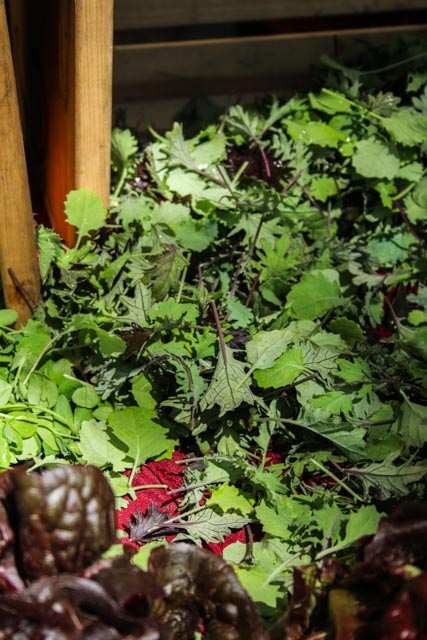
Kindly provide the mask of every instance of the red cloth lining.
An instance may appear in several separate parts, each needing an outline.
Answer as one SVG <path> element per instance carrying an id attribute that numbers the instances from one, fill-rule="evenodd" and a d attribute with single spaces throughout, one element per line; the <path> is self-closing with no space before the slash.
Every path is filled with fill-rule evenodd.
<path id="1" fill-rule="evenodd" d="M 128 523 L 135 513 L 137 509 L 144 515 L 152 503 L 162 511 L 166 511 L 172 516 L 178 514 L 178 507 L 183 495 L 179 493 L 169 495 L 169 491 L 181 487 L 183 483 L 183 475 L 185 471 L 185 465 L 176 463 L 187 457 L 177 449 L 170 460 L 163 460 L 150 462 L 142 466 L 139 472 L 134 475 L 132 486 L 151 485 L 167 485 L 167 489 L 159 487 L 136 490 L 135 500 L 128 496 L 124 497 L 128 500 L 127 506 L 116 512 L 117 525 L 120 530 L 129 533 Z M 223 543 L 209 543 L 207 546 L 218 555 L 222 556 L 223 549 L 230 544 L 237 541 L 246 542 L 246 535 L 244 529 L 228 534 Z M 139 548 L 137 544 L 133 543 L 127 538 L 122 538 L 120 542 Z M 168 536 L 168 540 L 173 539 L 173 536 Z M 128 477 L 130 472 L 125 472 Z"/>

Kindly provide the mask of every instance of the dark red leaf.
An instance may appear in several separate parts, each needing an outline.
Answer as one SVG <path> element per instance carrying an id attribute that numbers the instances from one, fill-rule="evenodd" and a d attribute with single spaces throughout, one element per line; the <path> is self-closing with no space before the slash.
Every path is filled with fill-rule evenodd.
<path id="1" fill-rule="evenodd" d="M 149 570 L 164 587 L 169 607 L 181 610 L 190 607 L 190 611 L 196 605 L 210 638 L 226 640 L 260 640 L 264 637 L 257 609 L 239 582 L 232 568 L 213 553 L 190 544 L 180 543 L 154 549 L 149 557 Z M 177 626 L 178 637 L 191 638 L 190 630 Z M 194 621 L 193 634 L 199 625 Z M 180 635 L 185 632 L 189 635 Z"/>
<path id="2" fill-rule="evenodd" d="M 18 515 L 18 525 L 23 567 L 27 576 L 31 578 L 55 574 L 64 571 L 79 572 L 97 559 L 115 540 L 114 496 L 106 479 L 100 470 L 91 466 L 68 466 L 53 467 L 41 475 L 18 470 L 11 476 L 14 489 L 14 501 Z"/>

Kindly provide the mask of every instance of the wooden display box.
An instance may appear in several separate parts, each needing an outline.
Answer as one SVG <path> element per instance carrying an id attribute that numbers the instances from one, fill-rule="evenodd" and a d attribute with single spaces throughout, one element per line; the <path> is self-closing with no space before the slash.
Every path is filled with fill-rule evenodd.
<path id="1" fill-rule="evenodd" d="M 308 0 L 297 3 L 291 0 L 116 0 L 113 9 L 113 0 L 45 0 L 41 3 L 22 0 L 0 0 L 0 40 L 4 62 L 0 79 L 0 132 L 2 143 L 0 151 L 0 266 L 5 305 L 18 310 L 20 323 L 28 318 L 40 295 L 34 234 L 33 211 L 44 210 L 52 225 L 70 246 L 74 240 L 74 230 L 65 222 L 64 201 L 69 190 L 87 187 L 97 192 L 108 207 L 109 193 L 112 92 L 115 106 L 124 105 L 137 118 L 157 128 L 169 127 L 174 114 L 190 98 L 200 95 L 222 98 L 227 105 L 246 95 L 291 92 L 303 85 L 311 65 L 318 63 L 322 54 L 333 56 L 345 49 L 356 49 L 360 38 L 374 42 L 401 33 L 427 33 L 427 13 L 425 0 Z M 113 26 L 116 40 L 113 54 Z M 12 44 L 13 66 L 9 37 Z"/>
<path id="2" fill-rule="evenodd" d="M 334 57 L 351 53 L 354 60 L 363 48 L 362 42 L 374 47 L 401 34 L 420 33 L 427 36 L 427 5 L 425 0 L 306 0 L 300 3 L 289 0 L 179 0 L 116 0 L 114 15 L 115 34 L 113 95 L 115 104 L 125 107 L 132 125 L 139 120 L 156 128 L 169 127 L 173 117 L 190 98 L 197 96 L 211 96 L 223 107 L 249 97 L 270 93 L 288 96 L 312 82 L 311 67 L 318 64 L 322 53 Z"/>

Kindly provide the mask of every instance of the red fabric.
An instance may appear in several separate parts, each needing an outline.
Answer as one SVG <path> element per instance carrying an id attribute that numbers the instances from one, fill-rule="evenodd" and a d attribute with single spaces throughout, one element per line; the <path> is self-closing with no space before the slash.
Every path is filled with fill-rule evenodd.
<path id="1" fill-rule="evenodd" d="M 128 523 L 137 509 L 144 515 L 150 505 L 153 504 L 160 508 L 161 511 L 167 511 L 172 516 L 178 513 L 178 505 L 182 495 L 178 493 L 170 495 L 167 491 L 178 488 L 183 485 L 183 473 L 185 469 L 185 465 L 176 464 L 178 460 L 183 460 L 186 456 L 179 451 L 175 451 L 171 459 L 150 462 L 141 467 L 140 471 L 136 473 L 133 479 L 132 486 L 165 484 L 168 488 L 160 488 L 141 489 L 136 491 L 136 499 L 132 500 L 130 496 L 125 497 L 129 501 L 127 506 L 117 511 L 116 515 L 118 528 L 128 533 Z M 128 544 L 132 544 L 127 538 L 121 540 Z M 130 476 L 130 471 L 125 474 Z"/>
<path id="2" fill-rule="evenodd" d="M 127 533 L 129 532 L 128 525 L 129 521 L 135 513 L 137 509 L 144 515 L 151 503 L 155 505 L 162 511 L 167 511 L 171 517 L 178 513 L 178 505 L 184 494 L 177 493 L 169 495 L 168 491 L 181 487 L 183 483 L 183 476 L 186 466 L 176 462 L 187 457 L 182 453 L 175 450 L 172 459 L 150 462 L 141 467 L 140 471 L 134 475 L 132 486 L 163 484 L 169 488 L 159 488 L 141 489 L 136 491 L 136 499 L 132 500 L 130 496 L 125 497 L 128 501 L 128 505 L 116 512 L 117 524 L 119 529 Z M 246 535 L 244 529 L 232 533 L 226 537 L 223 543 L 211 543 L 207 545 L 212 551 L 221 556 L 224 548 L 235 541 L 246 542 Z M 120 542 L 139 548 L 137 544 L 133 543 L 127 538 L 122 538 Z M 173 535 L 166 539 L 173 539 Z M 130 472 L 125 472 L 128 477 Z"/>
<path id="3" fill-rule="evenodd" d="M 210 543 L 206 546 L 216 554 L 222 557 L 222 555 L 224 548 L 231 544 L 235 542 L 240 542 L 245 543 L 247 542 L 245 530 L 243 529 L 233 532 L 226 536 L 223 543 Z"/>

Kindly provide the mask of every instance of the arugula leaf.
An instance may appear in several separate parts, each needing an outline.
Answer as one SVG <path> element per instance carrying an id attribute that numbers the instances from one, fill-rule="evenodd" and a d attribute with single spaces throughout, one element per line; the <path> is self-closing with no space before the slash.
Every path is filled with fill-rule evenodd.
<path id="1" fill-rule="evenodd" d="M 121 171 L 129 162 L 130 158 L 138 151 L 138 142 L 134 135 L 127 129 L 114 128 L 111 137 L 111 159 L 113 166 L 117 171 Z"/>
<path id="2" fill-rule="evenodd" d="M 196 542 L 215 542 L 219 543 L 223 542 L 226 536 L 230 534 L 233 530 L 239 530 L 251 521 L 245 516 L 232 513 L 226 513 L 218 512 L 211 508 L 206 508 L 201 512 L 187 517 L 184 522 L 188 527 L 188 534 L 178 534 L 176 538 L 178 540 L 184 539 L 189 537 Z"/>
<path id="3" fill-rule="evenodd" d="M 383 460 L 361 467 L 354 467 L 346 469 L 346 472 L 360 481 L 365 492 L 365 497 L 373 490 L 380 500 L 387 500 L 393 496 L 398 497 L 406 496 L 409 492 L 413 483 L 417 482 L 426 477 L 427 471 L 427 464 L 421 463 L 414 464 L 408 461 L 400 465 L 393 464 L 395 453 Z"/>
<path id="4" fill-rule="evenodd" d="M 406 448 L 417 447 L 422 447 L 427 441 L 427 407 L 418 403 L 412 402 L 406 397 L 401 407 L 401 413 L 396 424 L 396 431 L 401 435 Z"/>

